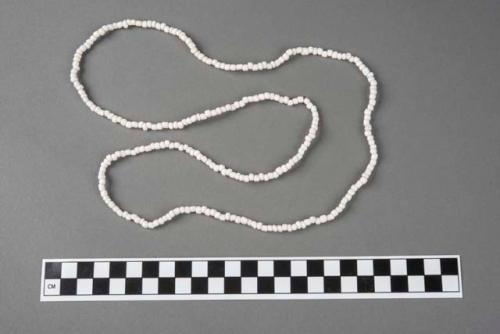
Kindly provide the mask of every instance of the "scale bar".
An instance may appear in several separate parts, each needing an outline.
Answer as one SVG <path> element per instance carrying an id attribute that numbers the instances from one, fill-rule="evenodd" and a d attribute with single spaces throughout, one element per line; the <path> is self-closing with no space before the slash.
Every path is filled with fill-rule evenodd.
<path id="1" fill-rule="evenodd" d="M 230 257 L 208 258 L 104 258 L 82 259 L 44 259 L 42 263 L 41 290 L 40 301 L 46 301 L 193 300 L 245 300 L 327 299 L 392 299 L 415 298 L 462 298 L 462 281 L 459 255 L 419 255 L 415 256 L 314 257 Z"/>

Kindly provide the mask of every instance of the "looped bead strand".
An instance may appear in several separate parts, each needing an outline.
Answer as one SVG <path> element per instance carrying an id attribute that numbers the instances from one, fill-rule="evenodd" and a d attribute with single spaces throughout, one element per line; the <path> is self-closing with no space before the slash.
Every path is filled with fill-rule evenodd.
<path id="1" fill-rule="evenodd" d="M 243 108 L 249 104 L 265 101 L 273 101 L 290 107 L 302 104 L 311 114 L 311 125 L 296 153 L 285 162 L 270 172 L 246 173 L 236 171 L 214 161 L 195 148 L 182 143 L 165 140 L 114 152 L 107 155 L 101 163 L 98 174 L 98 189 L 105 204 L 120 217 L 138 224 L 145 228 L 153 229 L 172 220 L 178 215 L 191 214 L 204 215 L 225 222 L 230 222 L 247 226 L 260 231 L 269 232 L 291 232 L 332 221 L 341 213 L 356 194 L 368 181 L 377 163 L 378 157 L 377 147 L 372 131 L 371 116 L 376 104 L 377 84 L 373 74 L 359 58 L 350 54 L 314 47 L 297 47 L 288 49 L 275 60 L 256 63 L 234 64 L 225 63 L 209 57 L 201 52 L 191 38 L 180 29 L 150 20 L 144 21 L 129 19 L 105 25 L 97 30 L 76 50 L 73 59 L 70 79 L 83 102 L 93 112 L 128 129 L 138 129 L 146 131 L 176 130 Z M 304 156 L 317 135 L 319 120 L 319 116 L 316 105 L 306 97 L 290 97 L 268 92 L 244 97 L 236 101 L 216 108 L 203 111 L 177 121 L 150 122 L 129 120 L 99 106 L 91 100 L 79 78 L 83 55 L 90 50 L 97 41 L 105 35 L 116 30 L 131 28 L 132 27 L 157 30 L 176 37 L 184 43 L 195 57 L 206 64 L 225 71 L 262 71 L 277 68 L 296 56 L 318 56 L 352 63 L 363 75 L 367 80 L 369 85 L 368 103 L 363 112 L 363 122 L 364 134 L 369 148 L 370 158 L 367 165 L 358 180 L 351 185 L 336 207 L 328 213 L 310 217 L 290 223 L 274 224 L 265 224 L 247 217 L 229 212 L 223 212 L 204 206 L 185 206 L 173 208 L 157 219 L 150 221 L 134 213 L 129 212 L 121 208 L 113 201 L 107 189 L 107 170 L 117 161 L 125 158 L 160 150 L 175 150 L 189 155 L 223 176 L 242 182 L 267 182 L 278 178 L 292 169 Z"/>

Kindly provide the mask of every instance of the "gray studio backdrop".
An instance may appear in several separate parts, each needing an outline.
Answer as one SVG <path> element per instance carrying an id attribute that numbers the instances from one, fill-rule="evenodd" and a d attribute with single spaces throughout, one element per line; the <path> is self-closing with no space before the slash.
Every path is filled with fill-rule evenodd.
<path id="1" fill-rule="evenodd" d="M 9 333 L 359 333 L 498 333 L 499 291 L 499 165 L 500 161 L 499 62 L 500 3 L 493 1 L 160 1 L 77 1 L 71 0 L 21 1 L 0 0 L 0 248 L 0 333 Z M 144 133 L 118 127 L 88 111 L 68 81 L 73 51 L 100 25 L 125 18 L 154 19 L 185 29 L 208 55 L 233 63 L 275 58 L 287 47 L 312 45 L 353 52 L 373 69 L 380 83 L 380 103 L 373 117 L 382 158 L 371 182 L 337 222 L 293 234 L 267 234 L 197 216 L 182 217 L 162 228 L 150 232 L 118 218 L 103 204 L 97 192 L 96 177 L 99 160 L 112 151 L 166 138 L 186 142 L 232 168 L 252 171 L 272 168 L 293 153 L 309 123 L 308 115 L 299 108 L 290 109 L 273 103 L 260 104 L 180 132 Z M 151 31 L 119 32 L 102 41 L 86 60 L 84 78 L 95 101 L 132 119 L 173 120 L 247 95 L 266 91 L 311 97 L 319 106 L 321 115 L 320 139 L 301 165 L 290 174 L 269 184 L 244 184 L 223 178 L 180 153 L 157 153 L 120 163 L 112 170 L 113 194 L 122 205 L 152 218 L 175 206 L 199 203 L 270 221 L 293 220 L 331 209 L 365 164 L 369 156 L 361 132 L 361 113 L 366 97 L 366 81 L 348 64 L 303 57 L 271 73 L 229 74 L 201 64 L 176 40 Z M 464 300 L 113 302 L 39 303 L 39 277 L 42 258 L 71 257 L 284 256 L 389 255 L 393 254 L 458 254 L 462 255 Z"/>

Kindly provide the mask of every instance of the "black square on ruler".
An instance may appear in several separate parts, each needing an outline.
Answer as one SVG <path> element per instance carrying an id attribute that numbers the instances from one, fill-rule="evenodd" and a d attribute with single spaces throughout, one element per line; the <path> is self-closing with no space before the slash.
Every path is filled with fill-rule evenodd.
<path id="1" fill-rule="evenodd" d="M 94 278 L 93 281 L 93 289 L 92 294 L 95 295 L 105 295 L 109 294 L 109 279 L 107 278 Z"/>
<path id="2" fill-rule="evenodd" d="M 240 294 L 241 292 L 241 278 L 239 277 L 228 277 L 224 278 L 224 292 L 227 294 Z"/>
<path id="3" fill-rule="evenodd" d="M 208 261 L 208 277 L 224 277 L 225 275 L 225 266 L 224 261 Z"/>
<path id="4" fill-rule="evenodd" d="M 269 294 L 274 293 L 274 278 L 272 277 L 258 277 L 257 280 L 258 285 L 257 290 L 259 294 Z"/>
<path id="5" fill-rule="evenodd" d="M 60 295 L 76 295 L 77 287 L 77 280 L 75 279 L 61 279 L 60 282 Z"/>
<path id="6" fill-rule="evenodd" d="M 290 288 L 291 293 L 308 293 L 307 277 L 291 277 Z"/>
<path id="7" fill-rule="evenodd" d="M 324 271 L 323 260 L 308 260 L 307 263 L 307 275 L 310 276 L 322 276 L 324 275 Z"/>
<path id="8" fill-rule="evenodd" d="M 244 277 L 256 277 L 257 275 L 257 270 L 258 264 L 257 266 L 257 261 L 253 260 L 244 260 L 242 261 L 241 262 L 241 276 Z"/>
<path id="9" fill-rule="evenodd" d="M 175 277 L 190 277 L 191 275 L 191 261 L 176 261 L 175 264 Z"/>
<path id="10" fill-rule="evenodd" d="M 408 281 L 407 276 L 391 276 L 391 292 L 408 292 Z"/>
<path id="11" fill-rule="evenodd" d="M 137 294 L 141 294 L 142 292 L 142 279 L 140 278 L 126 278 L 125 280 L 126 285 L 125 286 L 125 294 L 130 295 Z"/>
<path id="12" fill-rule="evenodd" d="M 340 260 L 340 275 L 343 276 L 356 276 L 357 274 L 357 267 L 356 260 Z"/>
<path id="13" fill-rule="evenodd" d="M 126 262 L 122 261 L 118 262 L 115 261 L 111 262 L 110 263 L 110 278 L 125 278 L 126 276 Z"/>
<path id="14" fill-rule="evenodd" d="M 424 263 L 423 259 L 407 259 L 407 274 L 410 275 L 420 275 L 418 276 L 424 275 Z"/>
<path id="15" fill-rule="evenodd" d="M 61 263 L 59 262 L 46 262 L 45 265 L 45 278 L 48 279 L 57 279 L 61 277 Z"/>
<path id="16" fill-rule="evenodd" d="M 142 263 L 142 277 L 147 278 L 154 278 L 158 277 L 159 273 L 159 262 L 157 261 L 146 261 Z"/>
<path id="17" fill-rule="evenodd" d="M 158 293 L 161 294 L 174 294 L 175 292 L 175 278 L 168 278 L 160 277 L 158 283 Z"/>
<path id="18" fill-rule="evenodd" d="M 390 260 L 386 259 L 375 259 L 373 260 L 374 274 L 376 276 L 389 276 L 390 274 Z"/>
<path id="19" fill-rule="evenodd" d="M 78 262 L 77 265 L 77 278 L 93 278 L 94 264 L 93 262 Z"/>
<path id="20" fill-rule="evenodd" d="M 372 276 L 358 276 L 357 279 L 357 286 L 358 292 L 363 293 L 375 292 L 374 285 L 374 277 Z"/>
<path id="21" fill-rule="evenodd" d="M 275 260 L 274 263 L 274 276 L 279 277 L 289 277 L 291 274 L 291 269 L 290 260 Z M 255 264 L 256 269 L 257 268 L 257 264 Z"/>
<path id="22" fill-rule="evenodd" d="M 428 292 L 442 292 L 442 283 L 441 276 L 439 275 L 427 275 L 429 276 L 425 276 L 424 283 L 425 281 L 425 291 Z"/>
<path id="23" fill-rule="evenodd" d="M 440 260 L 441 268 L 441 274 L 444 275 L 458 275 L 458 262 L 456 258 L 444 258 Z"/>
<path id="24" fill-rule="evenodd" d="M 328 277 L 324 277 L 324 289 L 325 293 L 340 293 L 341 289 L 341 284 L 340 277 L 338 276 L 326 276 Z"/>
<path id="25" fill-rule="evenodd" d="M 208 278 L 206 277 L 193 277 L 191 280 L 191 293 L 194 294 L 207 294 L 208 292 Z"/>

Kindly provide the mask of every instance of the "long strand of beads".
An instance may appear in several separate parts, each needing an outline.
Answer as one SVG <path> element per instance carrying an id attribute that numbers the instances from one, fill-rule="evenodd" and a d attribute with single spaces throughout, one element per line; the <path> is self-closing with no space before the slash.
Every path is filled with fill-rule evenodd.
<path id="1" fill-rule="evenodd" d="M 103 26 L 97 30 L 78 48 L 74 54 L 70 76 L 71 81 L 82 100 L 89 109 L 99 115 L 128 129 L 140 129 L 145 131 L 174 130 L 182 129 L 193 124 L 243 108 L 249 104 L 264 101 L 272 101 L 289 106 L 303 105 L 311 114 L 311 125 L 296 153 L 285 162 L 272 171 L 255 173 L 245 173 L 236 171 L 212 160 L 197 149 L 182 143 L 165 140 L 114 152 L 107 155 L 101 163 L 98 174 L 98 189 L 105 204 L 120 217 L 138 224 L 145 228 L 152 229 L 162 225 L 180 215 L 189 214 L 204 215 L 222 221 L 245 225 L 254 229 L 266 232 L 290 232 L 333 221 L 346 207 L 359 190 L 367 183 L 377 163 L 378 153 L 372 130 L 371 117 L 376 104 L 377 90 L 377 83 L 372 72 L 359 58 L 350 54 L 316 47 L 298 47 L 287 49 L 281 56 L 274 60 L 256 63 L 234 64 L 225 63 L 210 57 L 201 52 L 191 38 L 179 29 L 160 22 L 128 19 Z M 79 77 L 83 55 L 90 50 L 97 41 L 105 35 L 113 31 L 133 27 L 157 30 L 176 37 L 184 43 L 195 57 L 206 64 L 225 71 L 261 71 L 274 69 L 282 65 L 295 56 L 315 56 L 348 62 L 354 65 L 367 80 L 369 85 L 368 102 L 363 113 L 363 122 L 364 134 L 369 148 L 370 158 L 359 178 L 353 183 L 335 207 L 329 212 L 288 223 L 276 224 L 268 224 L 240 215 L 229 212 L 222 212 L 206 206 L 185 206 L 173 208 L 159 218 L 149 221 L 139 215 L 120 208 L 112 199 L 107 189 L 107 170 L 118 160 L 150 152 L 162 150 L 176 150 L 189 155 L 207 166 L 215 172 L 232 179 L 243 182 L 264 182 L 276 179 L 290 170 L 303 158 L 316 136 L 318 130 L 319 116 L 316 105 L 306 97 L 290 97 L 268 92 L 244 97 L 236 101 L 216 108 L 203 111 L 177 121 L 150 122 L 129 120 L 97 105 L 88 95 Z"/>

